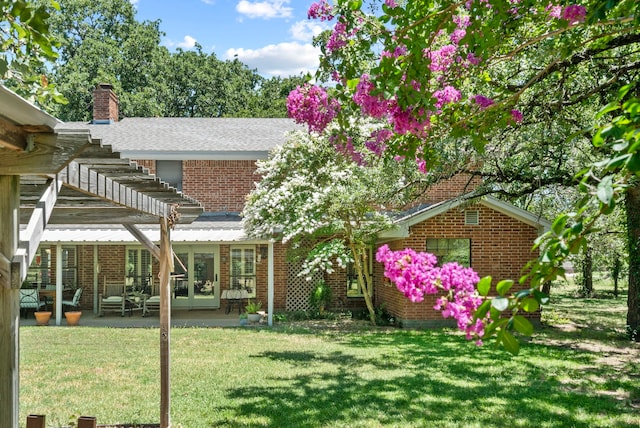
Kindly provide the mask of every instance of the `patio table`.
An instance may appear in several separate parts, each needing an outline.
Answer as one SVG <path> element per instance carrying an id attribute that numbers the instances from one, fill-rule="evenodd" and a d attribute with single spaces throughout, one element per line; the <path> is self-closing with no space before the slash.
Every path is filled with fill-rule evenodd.
<path id="1" fill-rule="evenodd" d="M 229 314 L 233 306 L 237 306 L 239 315 L 242 312 L 243 300 L 248 299 L 250 295 L 246 289 L 231 289 L 227 290 L 223 290 L 220 298 L 227 301 L 225 312 L 227 314 Z"/>

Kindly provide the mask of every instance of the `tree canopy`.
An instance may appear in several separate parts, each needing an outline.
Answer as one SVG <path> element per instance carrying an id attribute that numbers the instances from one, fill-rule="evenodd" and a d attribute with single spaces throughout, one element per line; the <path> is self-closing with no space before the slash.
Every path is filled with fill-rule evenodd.
<path id="1" fill-rule="evenodd" d="M 627 176 L 636 174 L 632 98 L 640 70 L 640 3 L 629 1 L 590 0 L 567 3 L 497 0 L 443 1 L 338 1 L 331 5 L 325 0 L 312 4 L 308 16 L 336 24 L 316 40 L 324 52 L 316 80 L 328 86 L 304 86 L 290 96 L 289 112 L 296 120 L 308 124 L 311 131 L 330 133 L 337 140 L 348 138 L 349 117 L 368 116 L 385 124 L 387 137 L 375 149 L 384 156 L 414 159 L 425 171 L 443 173 L 468 169 L 485 177 L 485 191 L 518 197 L 554 186 L 580 184 L 584 197 L 579 198 L 577 214 L 560 216 L 551 232 L 537 243 L 542 257 L 532 265 L 533 273 L 522 278 L 536 287 L 562 273 L 561 260 L 584 247 L 585 235 L 602 213 L 609 213 L 620 200 L 620 191 L 637 187 Z M 624 132 L 621 125 L 610 143 L 603 143 L 613 132 L 595 131 L 610 119 L 610 111 L 624 111 L 616 123 L 630 126 Z M 626 191 L 627 206 L 639 207 L 633 192 Z M 352 148 L 354 158 L 372 149 L 366 145 Z M 630 279 L 630 296 L 637 300 L 638 289 Z M 600 107 L 611 102 L 613 106 L 596 116 Z"/>
<path id="2" fill-rule="evenodd" d="M 336 154 L 336 149 L 331 139 L 298 131 L 292 134 L 283 146 L 275 148 L 266 161 L 258 161 L 258 172 L 263 177 L 250 194 L 243 212 L 245 230 L 252 237 L 272 236 L 278 231 L 283 242 L 291 244 L 294 249 L 310 241 L 302 274 L 310 278 L 315 270 L 333 272 L 336 262 L 342 269 L 352 262 L 369 311 L 371 321 L 375 324 L 375 311 L 372 300 L 373 286 L 369 269 L 371 248 L 378 234 L 392 226 L 392 213 L 402 208 L 412 196 L 413 189 L 406 183 L 419 173 L 414 162 L 399 163 L 371 153 L 353 163 L 349 155 Z M 362 122 L 352 127 L 348 144 L 360 144 L 379 126 Z M 348 146 L 340 149 L 348 152 Z"/>
<path id="3" fill-rule="evenodd" d="M 57 83 L 59 90 L 68 100 L 66 106 L 49 102 L 46 106 L 54 115 L 65 121 L 88 121 L 92 116 L 92 90 L 99 83 L 111 83 L 119 98 L 121 116 L 126 117 L 239 117 L 286 117 L 285 101 L 288 92 L 304 81 L 303 76 L 265 78 L 236 59 L 222 61 L 213 53 L 206 53 L 198 44 L 195 49 L 170 51 L 159 43 L 163 34 L 160 21 L 137 21 L 135 7 L 129 0 L 65 0 L 45 18 L 58 54 L 43 59 L 50 60 L 49 80 Z M 35 0 L 42 7 L 50 0 Z"/>

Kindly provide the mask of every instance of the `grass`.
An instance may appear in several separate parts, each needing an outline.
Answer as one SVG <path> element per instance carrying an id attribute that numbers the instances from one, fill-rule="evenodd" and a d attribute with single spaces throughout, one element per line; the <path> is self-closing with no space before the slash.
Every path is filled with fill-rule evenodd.
<path id="1" fill-rule="evenodd" d="M 171 410 L 173 426 L 188 428 L 213 427 L 497 427 L 640 427 L 640 347 L 623 340 L 625 299 L 573 299 L 570 287 L 553 291 L 552 304 L 544 313 L 548 323 L 556 325 L 544 327 L 523 344 L 520 355 L 513 357 L 490 346 L 476 347 L 451 330 L 426 330 L 370 329 L 360 325 L 322 328 L 296 323 L 282 323 L 273 329 L 213 328 L 173 329 L 171 333 Z M 159 330 L 153 329 L 21 327 L 21 357 L 20 422 L 30 413 L 46 414 L 49 427 L 66 426 L 72 414 L 95 415 L 100 423 L 157 423 L 159 419 Z"/>

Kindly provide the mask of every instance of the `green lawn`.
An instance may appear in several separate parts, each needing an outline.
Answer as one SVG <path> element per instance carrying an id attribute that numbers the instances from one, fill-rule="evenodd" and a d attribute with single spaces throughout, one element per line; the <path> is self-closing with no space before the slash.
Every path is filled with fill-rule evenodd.
<path id="1" fill-rule="evenodd" d="M 259 426 L 298 427 L 640 427 L 640 347 L 622 340 L 625 298 L 573 300 L 567 290 L 560 290 L 564 295 L 555 294 L 547 312 L 550 322 L 566 324 L 563 328 L 545 327 L 523 346 L 517 358 L 490 346 L 476 347 L 451 330 L 420 331 L 389 329 L 306 329 L 283 323 L 273 330 L 246 328 L 173 329 L 171 338 L 172 426 L 186 428 Z M 31 413 L 47 414 L 48 426 L 66 426 L 72 415 L 95 415 L 100 423 L 159 423 L 159 330 L 131 329 L 45 327 L 22 327 L 21 331 L 20 404 L 21 422 Z M 591 319 L 598 321 L 592 327 L 586 323 Z"/>

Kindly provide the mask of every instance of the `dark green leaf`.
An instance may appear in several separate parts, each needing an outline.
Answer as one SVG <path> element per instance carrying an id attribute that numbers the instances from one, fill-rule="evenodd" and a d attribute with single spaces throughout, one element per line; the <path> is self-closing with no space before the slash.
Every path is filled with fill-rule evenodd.
<path id="1" fill-rule="evenodd" d="M 520 315 L 515 315 L 513 318 L 513 325 L 516 331 L 524 335 L 529 336 L 533 334 L 534 329 L 532 323 L 526 318 Z"/>
<path id="2" fill-rule="evenodd" d="M 503 345 L 506 350 L 513 355 L 517 355 L 519 353 L 520 345 L 519 341 L 507 330 L 501 330 L 498 334 L 498 339 Z"/>
<path id="3" fill-rule="evenodd" d="M 486 300 L 479 306 L 474 315 L 475 320 L 476 319 L 483 319 L 487 314 L 491 307 L 491 302 L 490 300 Z"/>
<path id="4" fill-rule="evenodd" d="M 538 290 L 535 290 L 534 293 L 534 297 L 541 305 L 545 305 L 548 304 L 549 300 L 549 297 L 544 293 Z"/>

